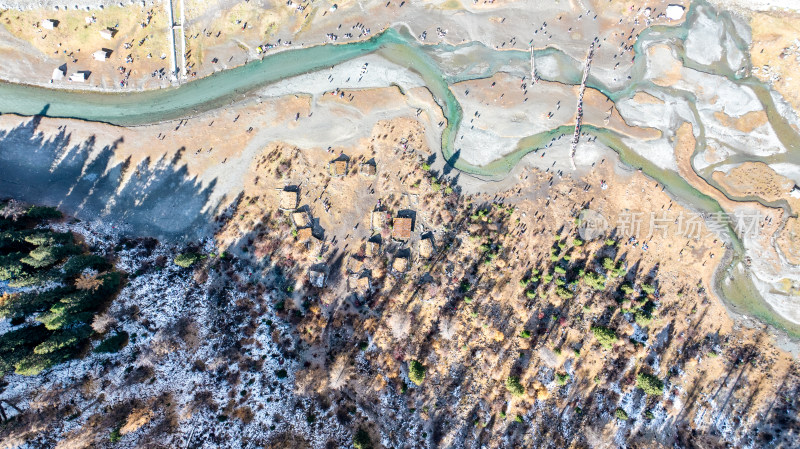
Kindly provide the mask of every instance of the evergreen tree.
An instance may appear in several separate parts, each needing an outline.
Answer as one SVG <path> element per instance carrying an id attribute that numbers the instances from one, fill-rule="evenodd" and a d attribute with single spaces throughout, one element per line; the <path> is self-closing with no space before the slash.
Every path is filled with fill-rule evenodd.
<path id="1" fill-rule="evenodd" d="M 58 364 L 67 360 L 73 353 L 66 349 L 60 350 L 44 354 L 37 354 L 33 353 L 26 356 L 14 365 L 16 374 L 29 376 L 38 374 Z"/>
<path id="2" fill-rule="evenodd" d="M 24 271 L 24 266 L 20 261 L 24 254 L 20 252 L 15 252 L 5 255 L 0 255 L 0 281 L 6 281 L 20 277 Z"/>
<path id="3" fill-rule="evenodd" d="M 33 352 L 36 354 L 48 354 L 69 347 L 74 346 L 87 338 L 92 333 L 91 328 L 87 325 L 63 331 L 58 331 L 54 333 L 46 340 L 35 347 Z"/>
<path id="4" fill-rule="evenodd" d="M 110 268 L 110 264 L 102 257 L 91 254 L 74 255 L 64 264 L 63 268 L 64 274 L 68 277 L 72 277 L 76 276 L 86 269 L 93 269 L 99 271 L 103 271 Z"/>
<path id="5" fill-rule="evenodd" d="M 417 385 L 421 385 L 425 378 L 426 373 L 426 369 L 420 362 L 416 360 L 412 360 L 409 364 L 409 378 L 413 383 Z"/>

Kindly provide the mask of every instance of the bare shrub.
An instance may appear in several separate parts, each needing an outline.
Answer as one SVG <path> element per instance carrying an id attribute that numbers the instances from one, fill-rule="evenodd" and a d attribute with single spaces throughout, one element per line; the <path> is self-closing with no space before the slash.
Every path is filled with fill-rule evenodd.
<path id="1" fill-rule="evenodd" d="M 439 324 L 439 331 L 441 336 L 446 339 L 449 340 L 453 339 L 458 331 L 458 324 L 454 318 L 443 318 Z"/>
<path id="2" fill-rule="evenodd" d="M 24 216 L 26 212 L 26 208 L 24 204 L 11 198 L 0 211 L 0 216 L 11 219 L 12 221 L 16 221 L 19 217 Z"/>
<path id="3" fill-rule="evenodd" d="M 94 270 L 87 270 L 82 273 L 80 277 L 75 280 L 75 287 L 80 290 L 85 290 L 94 291 L 101 287 L 103 283 L 102 279 L 98 278 L 98 272 Z"/>
<path id="4" fill-rule="evenodd" d="M 345 386 L 351 374 L 346 356 L 340 355 L 330 369 L 329 376 L 329 388 L 334 389 L 339 389 Z"/>
<path id="5" fill-rule="evenodd" d="M 117 326 L 117 320 L 106 312 L 99 314 L 95 315 L 91 325 L 94 331 L 100 334 L 105 334 L 109 330 Z"/>
<path id="6" fill-rule="evenodd" d="M 409 314 L 405 313 L 396 313 L 391 316 L 388 321 L 389 326 L 395 339 L 399 340 L 403 340 L 407 338 L 410 330 L 411 322 L 411 318 Z"/>
<path id="7" fill-rule="evenodd" d="M 174 327 L 176 335 L 186 344 L 188 348 L 193 349 L 198 348 L 200 343 L 199 338 L 199 331 L 196 322 L 190 318 L 184 316 L 177 321 Z"/>

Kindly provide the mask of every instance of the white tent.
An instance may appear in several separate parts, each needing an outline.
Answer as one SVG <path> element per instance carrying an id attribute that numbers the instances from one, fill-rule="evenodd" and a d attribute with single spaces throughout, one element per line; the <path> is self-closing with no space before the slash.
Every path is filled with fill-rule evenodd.
<path id="1" fill-rule="evenodd" d="M 104 61 L 108 58 L 109 54 L 108 50 L 102 49 L 93 53 L 93 56 L 95 60 L 100 61 Z"/>
<path id="2" fill-rule="evenodd" d="M 59 80 L 63 79 L 66 74 L 66 69 L 65 65 L 60 67 L 55 68 L 52 75 L 52 79 L 55 80 Z"/>

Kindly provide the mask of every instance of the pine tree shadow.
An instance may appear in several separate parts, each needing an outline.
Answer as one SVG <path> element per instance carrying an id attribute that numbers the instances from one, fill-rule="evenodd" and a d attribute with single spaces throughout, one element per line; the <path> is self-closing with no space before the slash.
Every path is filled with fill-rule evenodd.
<path id="1" fill-rule="evenodd" d="M 42 116 L 36 116 L 10 130 L 0 132 L 0 196 L 12 197 L 26 202 L 54 206 L 82 220 L 95 220 L 118 227 L 122 232 L 133 235 L 175 239 L 195 239 L 212 234 L 211 223 L 221 203 L 209 204 L 217 180 L 205 185 L 189 175 L 186 165 L 178 165 L 176 158 L 169 159 L 163 158 L 152 163 L 147 158 L 136 167 L 131 167 L 130 159 L 120 162 L 114 160 L 114 153 L 123 140 L 99 148 L 94 136 L 78 142 L 64 129 L 54 136 L 46 137 L 38 128 Z"/>

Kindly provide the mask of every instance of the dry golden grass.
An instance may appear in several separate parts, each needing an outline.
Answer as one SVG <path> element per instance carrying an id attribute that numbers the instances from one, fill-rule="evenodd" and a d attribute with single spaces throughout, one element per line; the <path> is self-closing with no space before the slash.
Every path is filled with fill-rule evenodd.
<path id="1" fill-rule="evenodd" d="M 714 117 L 724 126 L 728 128 L 734 128 L 745 133 L 749 133 L 768 122 L 767 114 L 764 110 L 752 111 L 738 117 L 732 117 L 721 111 L 714 112 Z"/>
<path id="2" fill-rule="evenodd" d="M 754 12 L 751 17 L 750 22 L 752 33 L 752 42 L 750 50 L 751 59 L 754 67 L 760 67 L 769 66 L 771 70 L 780 74 L 781 79 L 774 84 L 774 88 L 789 101 L 795 111 L 800 111 L 800 77 L 796 73 L 798 64 L 797 55 L 780 56 L 800 34 L 800 14 L 787 12 L 783 12 Z M 765 81 L 770 81 L 767 74 L 763 69 L 758 72 L 757 76 Z"/>

